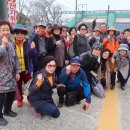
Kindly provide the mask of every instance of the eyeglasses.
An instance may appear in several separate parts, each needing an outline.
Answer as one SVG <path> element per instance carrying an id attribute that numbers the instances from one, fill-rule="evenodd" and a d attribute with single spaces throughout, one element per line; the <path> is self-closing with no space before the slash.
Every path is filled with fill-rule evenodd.
<path id="1" fill-rule="evenodd" d="M 49 69 L 54 68 L 56 68 L 56 65 L 47 65 L 47 66 Z"/>
<path id="2" fill-rule="evenodd" d="M 27 34 L 23 31 L 16 31 L 15 34 Z"/>
<path id="3" fill-rule="evenodd" d="M 86 28 L 82 28 L 79 30 L 86 30 Z"/>

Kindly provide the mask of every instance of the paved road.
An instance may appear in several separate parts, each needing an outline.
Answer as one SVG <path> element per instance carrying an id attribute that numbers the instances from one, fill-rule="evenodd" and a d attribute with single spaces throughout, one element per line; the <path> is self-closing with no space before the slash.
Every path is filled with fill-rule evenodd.
<path id="1" fill-rule="evenodd" d="M 52 118 L 47 116 L 42 119 L 34 117 L 33 109 L 30 107 L 29 106 L 27 101 L 25 97 L 24 100 L 24 106 L 21 108 L 17 108 L 16 103 L 14 103 L 13 108 L 18 114 L 19 115 L 15 118 L 7 117 L 6 118 L 9 122 L 9 124 L 5 127 L 0 127 L 0 130 L 98 130 L 99 117 L 101 109 L 102 103 L 102 99 L 100 99 L 92 95 L 92 101 L 91 106 L 89 110 L 85 111 L 82 110 L 82 106 L 83 100 L 82 103 L 80 105 L 76 105 L 72 107 L 67 107 L 63 106 L 60 110 L 61 114 L 59 118 L 57 119 Z M 127 86 L 126 92 L 119 89 L 119 106 L 120 124 L 120 130 L 130 130 L 129 124 L 130 120 L 130 86 L 130 81 Z M 58 98 L 55 90 L 54 95 L 54 99 L 57 104 Z"/>

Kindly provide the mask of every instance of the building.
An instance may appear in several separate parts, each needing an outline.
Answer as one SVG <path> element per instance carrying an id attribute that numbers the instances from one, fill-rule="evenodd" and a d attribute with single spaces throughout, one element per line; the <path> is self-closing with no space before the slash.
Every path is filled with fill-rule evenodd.
<path id="1" fill-rule="evenodd" d="M 130 10 L 108 10 L 110 11 L 106 10 L 96 10 L 94 11 L 78 11 L 77 14 L 77 18 L 76 20 L 78 25 L 81 22 L 88 23 L 86 24 L 91 25 L 93 21 L 94 18 L 97 17 L 97 24 L 99 24 L 103 22 L 104 22 L 109 26 L 107 27 L 114 26 L 118 29 L 116 30 L 123 31 L 125 27 L 126 28 L 128 28 L 129 27 L 130 29 Z M 70 27 L 74 26 L 76 25 L 75 18 L 71 19 L 69 22 L 68 20 L 67 26 Z"/>

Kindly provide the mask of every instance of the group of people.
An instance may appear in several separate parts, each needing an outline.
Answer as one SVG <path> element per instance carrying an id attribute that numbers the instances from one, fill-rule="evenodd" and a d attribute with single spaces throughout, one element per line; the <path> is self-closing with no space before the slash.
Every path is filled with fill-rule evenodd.
<path id="1" fill-rule="evenodd" d="M 78 27 L 73 27 L 69 28 L 65 26 L 60 26 L 56 24 L 52 25 L 53 24 L 49 23 L 45 26 L 42 22 L 37 23 L 34 27 L 34 31 L 29 34 L 27 28 L 21 24 L 17 24 L 12 28 L 9 22 L 5 21 L 0 21 L 0 126 L 4 126 L 8 124 L 8 121 L 3 116 L 17 117 L 17 113 L 12 110 L 12 105 L 14 100 L 18 101 L 17 102 L 17 106 L 22 108 L 23 104 L 23 85 L 31 80 L 28 91 L 29 92 L 27 98 L 30 105 L 34 108 L 35 114 L 40 116 L 45 115 L 49 115 L 55 118 L 59 117 L 60 113 L 58 107 L 62 107 L 65 103 L 66 106 L 71 106 L 77 104 L 79 104 L 82 99 L 86 99 L 83 105 L 83 109 L 85 110 L 89 108 L 91 101 L 91 93 L 95 91 L 93 85 L 95 82 L 95 85 L 99 83 L 104 89 L 108 88 L 115 89 L 115 84 L 116 74 L 122 90 L 125 90 L 125 86 L 129 77 L 129 69 L 130 53 L 129 48 L 130 44 L 130 29 L 125 29 L 123 33 L 117 34 L 115 26 L 107 28 L 107 24 L 103 23 L 99 26 L 96 26 L 96 21 L 93 22 L 93 29 L 94 30 L 90 31 L 85 23 L 80 24 Z M 52 96 L 54 87 L 57 89 L 57 94 L 59 98 L 58 104 L 56 105 L 53 100 Z"/>

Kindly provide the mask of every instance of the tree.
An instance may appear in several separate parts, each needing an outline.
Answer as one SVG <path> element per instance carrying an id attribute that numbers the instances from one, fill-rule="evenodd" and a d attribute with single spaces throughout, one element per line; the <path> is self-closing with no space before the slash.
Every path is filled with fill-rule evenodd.
<path id="1" fill-rule="evenodd" d="M 16 1 L 17 7 L 17 23 L 26 24 L 28 22 L 30 22 L 30 20 L 28 16 L 29 14 L 29 9 L 28 11 L 29 7 L 27 5 L 27 0 L 18 0 Z"/>
<path id="2" fill-rule="evenodd" d="M 53 3 L 54 5 L 55 0 L 35 0 L 31 2 L 30 3 L 30 19 L 33 24 L 34 24 L 40 21 L 46 23 L 44 24 L 49 23 L 54 23 L 61 24 L 61 22 L 62 22 L 60 18 L 61 18 L 62 14 L 61 9 L 61 7 L 57 5 L 54 6 Z"/>

